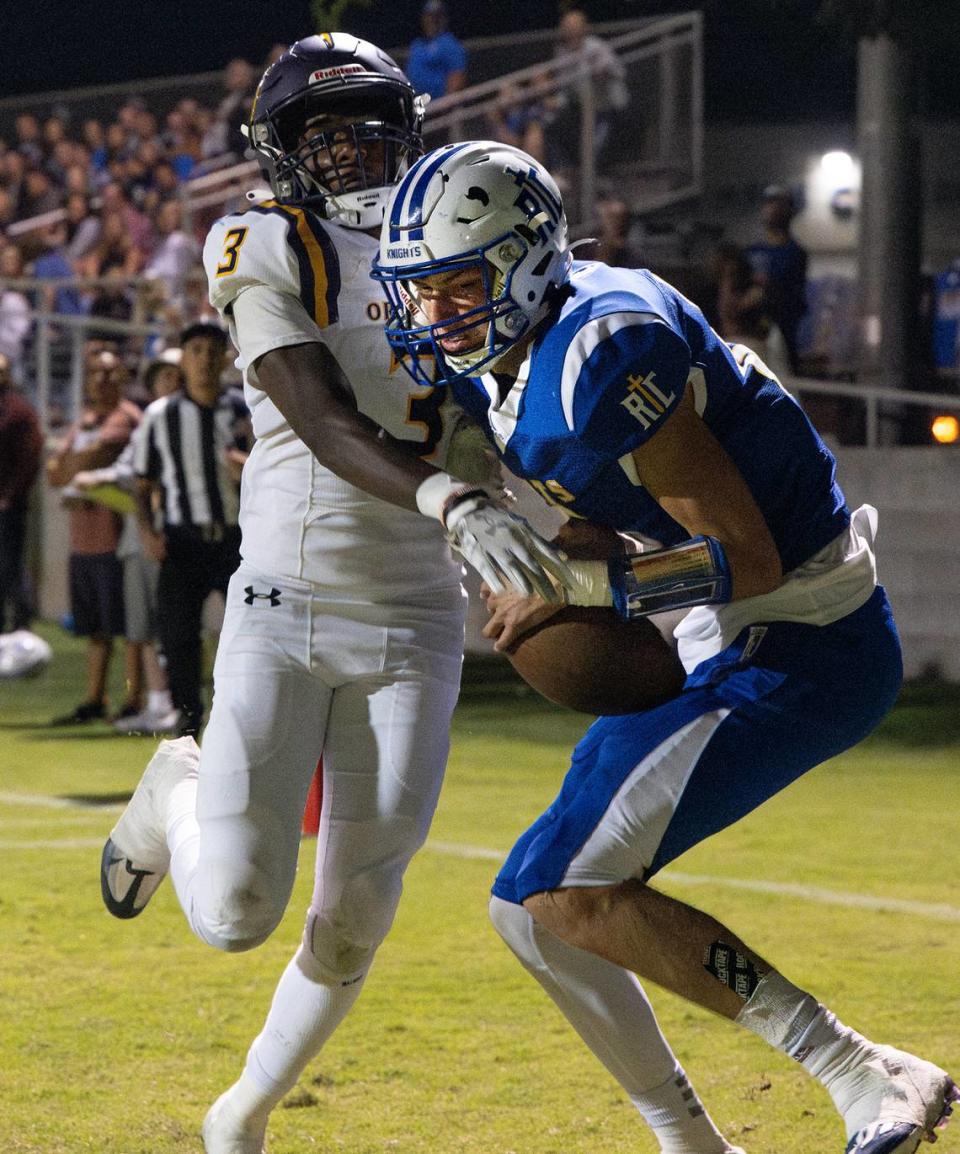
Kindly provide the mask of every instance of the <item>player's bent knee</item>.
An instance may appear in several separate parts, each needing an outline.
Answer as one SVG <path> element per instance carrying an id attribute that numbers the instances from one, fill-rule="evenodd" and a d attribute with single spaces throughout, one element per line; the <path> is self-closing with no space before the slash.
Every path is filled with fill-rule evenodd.
<path id="1" fill-rule="evenodd" d="M 325 980 L 340 982 L 355 980 L 367 971 L 377 950 L 391 928 L 402 890 L 402 872 L 399 866 L 368 871 L 350 880 L 344 888 L 338 904 L 332 907 L 311 908 L 303 940 Z"/>
<path id="2" fill-rule="evenodd" d="M 278 894 L 277 889 L 263 873 L 251 866 L 239 875 L 233 863 L 219 867 L 214 863 L 207 871 L 206 883 L 195 904 L 195 913 L 199 924 L 195 927 L 204 941 L 225 952 L 243 952 L 255 948 L 267 940 L 282 919 L 286 904 L 286 894 Z"/>
<path id="3" fill-rule="evenodd" d="M 611 886 L 588 887 L 582 886 L 539 892 L 526 898 L 523 903 L 524 907 L 538 924 L 570 945 L 581 946 L 588 938 L 588 928 L 591 922 L 609 906 L 611 896 L 617 887 Z"/>
<path id="4" fill-rule="evenodd" d="M 488 909 L 491 922 L 499 935 L 517 956 L 525 961 L 533 951 L 531 934 L 533 923 L 530 913 L 522 906 L 493 896 L 490 901 Z"/>

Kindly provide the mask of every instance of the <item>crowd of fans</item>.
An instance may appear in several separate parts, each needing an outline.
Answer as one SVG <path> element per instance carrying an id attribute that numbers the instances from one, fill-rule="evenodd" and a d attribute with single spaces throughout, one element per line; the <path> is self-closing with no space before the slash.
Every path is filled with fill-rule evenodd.
<path id="1" fill-rule="evenodd" d="M 248 115 L 261 68 L 237 58 L 224 68 L 217 97 L 208 104 L 189 97 L 180 99 L 164 113 L 138 96 L 125 99 L 108 122 L 96 117 L 73 118 L 63 106 L 41 116 L 28 110 L 17 115 L 5 138 L 0 136 L 0 284 L 22 278 L 59 284 L 0 287 L 0 353 L 9 359 L 14 380 L 25 381 L 33 308 L 67 316 L 86 315 L 107 320 L 152 322 L 172 335 L 204 308 L 205 284 L 200 264 L 201 244 L 212 215 L 200 213 L 186 222 L 180 193 L 187 180 L 243 160 L 245 141 L 239 128 Z M 141 344 L 126 349 L 121 341 L 121 352 L 134 356 L 144 350 Z M 69 278 L 83 278 L 79 287 L 62 284 Z M 285 47 L 276 45 L 267 60 L 273 60 Z"/>

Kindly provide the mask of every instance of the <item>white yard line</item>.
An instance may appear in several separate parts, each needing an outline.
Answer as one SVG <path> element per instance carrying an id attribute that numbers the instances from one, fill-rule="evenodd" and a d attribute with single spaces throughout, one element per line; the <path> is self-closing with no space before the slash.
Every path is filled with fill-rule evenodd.
<path id="1" fill-rule="evenodd" d="M 65 838 L 53 840 L 25 839 L 0 839 L 0 851 L 12 851 L 19 852 L 27 850 L 34 850 L 51 851 L 85 849 L 97 847 L 101 849 L 105 841 L 103 836 L 98 838 Z"/>
<path id="2" fill-rule="evenodd" d="M 668 869 L 658 876 L 665 881 L 682 886 L 707 886 L 786 896 L 818 904 L 905 914 L 941 921 L 960 922 L 960 908 L 944 903 L 930 903 L 834 890 L 818 887 L 754 879 L 741 879 L 709 875 L 694 875 Z M 41 808 L 85 810 L 90 814 L 120 812 L 122 805 L 93 806 L 72 799 L 14 793 L 0 791 L 0 804 L 32 806 Z M 104 843 L 102 838 L 0 840 L 0 851 L 45 850 L 69 850 L 99 847 Z M 464 844 L 432 840 L 424 848 L 435 853 L 467 859 L 501 862 L 506 856 L 502 851 Z"/>
<path id="3" fill-rule="evenodd" d="M 124 808 L 124 804 L 97 805 L 75 799 L 49 796 L 45 795 L 35 795 L 16 792 L 0 791 L 0 805 L 5 805 L 54 809 L 82 809 L 92 813 L 101 812 L 119 812 Z"/>

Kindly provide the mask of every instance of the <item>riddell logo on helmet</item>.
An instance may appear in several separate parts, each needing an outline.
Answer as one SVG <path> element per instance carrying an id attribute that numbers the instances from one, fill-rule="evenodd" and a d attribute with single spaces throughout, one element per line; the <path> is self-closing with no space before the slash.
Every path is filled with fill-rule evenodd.
<path id="1" fill-rule="evenodd" d="M 318 70 L 312 73 L 310 79 L 310 83 L 316 82 L 340 76 L 366 72 L 365 68 L 359 64 L 351 64 Z"/>

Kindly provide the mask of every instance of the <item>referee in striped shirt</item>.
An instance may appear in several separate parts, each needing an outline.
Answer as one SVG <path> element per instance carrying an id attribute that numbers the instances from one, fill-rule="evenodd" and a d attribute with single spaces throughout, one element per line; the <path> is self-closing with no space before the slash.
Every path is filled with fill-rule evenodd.
<path id="1" fill-rule="evenodd" d="M 180 338 L 184 391 L 157 400 L 147 408 L 135 442 L 136 497 L 138 522 L 145 551 L 159 562 L 158 609 L 160 635 L 174 708 L 180 710 L 180 735 L 196 735 L 203 721 L 202 676 L 202 612 L 205 599 L 216 589 L 225 595 L 228 581 L 239 563 L 239 482 L 250 439 L 249 414 L 239 390 L 221 388 L 228 334 L 212 321 L 200 321 L 185 328 Z"/>

